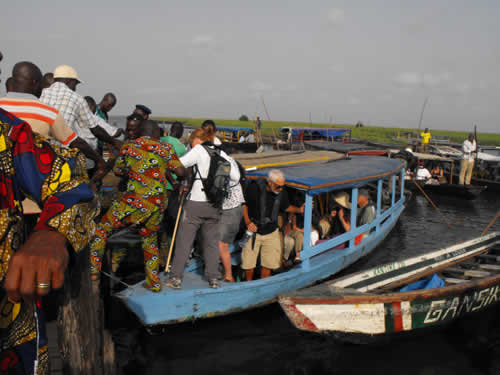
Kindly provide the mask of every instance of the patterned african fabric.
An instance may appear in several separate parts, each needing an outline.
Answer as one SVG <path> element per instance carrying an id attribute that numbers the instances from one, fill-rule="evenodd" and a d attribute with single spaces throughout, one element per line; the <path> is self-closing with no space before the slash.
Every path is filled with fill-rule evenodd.
<path id="1" fill-rule="evenodd" d="M 77 252 L 87 245 L 95 229 L 94 219 L 97 213 L 94 195 L 87 184 L 88 180 L 83 157 L 77 150 L 60 147 L 49 143 L 42 137 L 33 133 L 30 126 L 25 122 L 0 108 L 0 277 L 0 282 L 3 284 L 11 256 L 20 249 L 24 241 L 23 215 L 20 201 L 25 197 L 31 198 L 43 209 L 38 222 L 34 230 L 54 230 L 64 235 L 73 251 Z M 48 374 L 48 354 L 43 311 L 39 303 L 35 305 L 23 302 L 13 304 L 8 299 L 4 289 L 0 287 L 0 373 L 33 374 L 37 348 L 36 341 L 37 335 L 35 310 L 37 313 L 39 333 L 38 360 L 38 374 Z"/>
<path id="2" fill-rule="evenodd" d="M 127 188 L 125 194 L 115 201 L 101 220 L 96 231 L 95 237 L 91 244 L 90 260 L 92 273 L 97 274 L 101 268 L 107 240 L 112 231 L 132 225 L 138 225 L 138 231 L 142 238 L 145 262 L 146 282 L 145 286 L 153 291 L 159 291 L 161 287 L 158 275 L 159 261 L 157 234 L 162 215 L 168 201 L 168 192 L 166 188 L 166 173 L 167 169 L 172 171 L 182 166 L 174 150 L 170 145 L 146 137 L 142 137 L 123 145 L 114 167 L 115 174 L 128 177 Z M 119 254 L 114 254 L 113 258 L 118 261 L 125 255 L 125 250 L 119 248 Z"/>
<path id="3" fill-rule="evenodd" d="M 163 212 L 168 201 L 166 170 L 168 169 L 173 172 L 176 168 L 182 166 L 173 148 L 168 144 L 153 140 L 148 137 L 142 137 L 125 144 L 121 150 L 114 167 L 114 171 L 117 176 L 128 177 L 127 188 L 124 198 L 130 208 L 135 209 L 134 212 L 130 212 L 126 215 L 131 215 L 136 222 L 143 222 L 142 216 L 147 217 L 152 210 L 159 209 Z"/>

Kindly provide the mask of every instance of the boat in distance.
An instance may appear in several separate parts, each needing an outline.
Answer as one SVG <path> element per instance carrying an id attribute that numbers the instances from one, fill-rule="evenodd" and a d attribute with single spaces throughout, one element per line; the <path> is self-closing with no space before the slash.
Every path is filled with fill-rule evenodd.
<path id="1" fill-rule="evenodd" d="M 287 189 L 296 189 L 302 191 L 305 196 L 304 229 L 304 246 L 300 254 L 302 262 L 289 269 L 278 272 L 267 278 L 235 283 L 221 282 L 218 289 L 209 288 L 207 281 L 203 277 L 203 265 L 201 259 L 193 258 L 185 270 L 181 289 L 162 288 L 161 292 L 154 293 L 144 288 L 140 282 L 116 294 L 130 310 L 137 316 L 143 325 L 149 327 L 223 315 L 245 310 L 276 301 L 278 294 L 284 293 L 311 285 L 336 273 L 372 251 L 388 234 L 396 223 L 404 208 L 404 185 L 398 182 L 403 182 L 405 162 L 400 160 L 375 157 L 355 157 L 348 159 L 337 153 L 291 153 L 281 167 L 273 158 L 274 154 L 278 160 L 287 154 L 282 152 L 267 155 L 249 156 L 241 155 L 240 160 L 245 167 L 258 168 L 246 174 L 248 179 L 265 178 L 270 168 L 279 168 L 285 173 Z M 313 200 L 337 190 L 350 190 L 352 202 L 357 202 L 358 188 L 369 184 L 376 185 L 376 218 L 369 224 L 356 227 L 357 205 L 353 204 L 351 210 L 351 231 L 310 246 Z M 230 246 L 233 265 L 240 265 L 241 250 L 237 244 Z M 382 191 L 390 180 L 392 189 L 389 202 L 383 200 Z M 361 242 L 355 241 L 355 237 L 370 232 Z M 167 276 L 163 274 L 159 276 L 163 282 Z"/>
<path id="2" fill-rule="evenodd" d="M 481 311 L 497 303 L 500 298 L 500 248 L 494 246 L 500 244 L 500 232 L 493 233 L 445 248 L 372 268 L 305 289 L 284 294 L 279 297 L 279 303 L 294 326 L 298 329 L 332 336 L 340 340 L 358 343 L 367 343 L 383 338 L 391 338 L 439 326 L 457 319 L 466 314 Z"/>

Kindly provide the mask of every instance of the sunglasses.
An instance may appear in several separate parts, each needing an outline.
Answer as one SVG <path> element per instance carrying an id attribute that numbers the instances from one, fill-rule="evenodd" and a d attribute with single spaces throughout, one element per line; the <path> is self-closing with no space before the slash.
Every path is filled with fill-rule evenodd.
<path id="1" fill-rule="evenodd" d="M 271 182 L 274 186 L 276 190 L 282 190 L 284 187 L 284 185 L 280 185 L 276 183 L 271 181 Z"/>

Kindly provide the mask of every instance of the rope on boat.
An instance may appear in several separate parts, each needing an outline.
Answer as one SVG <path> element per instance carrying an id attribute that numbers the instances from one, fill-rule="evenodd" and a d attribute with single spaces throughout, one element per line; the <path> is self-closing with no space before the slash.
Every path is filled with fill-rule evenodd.
<path id="1" fill-rule="evenodd" d="M 451 228 L 451 224 L 447 221 L 445 217 L 441 212 L 437 206 L 435 204 L 425 192 L 421 186 L 414 180 L 416 179 L 411 179 L 411 180 L 418 188 L 426 198 L 437 211 L 441 216 L 450 229 Z"/>
<path id="2" fill-rule="evenodd" d="M 117 277 L 102 270 L 100 270 L 101 273 L 111 279 L 127 287 L 128 288 L 133 289 L 133 286 L 128 284 L 124 282 L 120 279 Z"/>
<path id="3" fill-rule="evenodd" d="M 493 224 L 500 216 L 500 211 L 499 211 L 492 220 L 487 226 L 482 233 L 482 236 L 486 235 L 487 232 Z"/>

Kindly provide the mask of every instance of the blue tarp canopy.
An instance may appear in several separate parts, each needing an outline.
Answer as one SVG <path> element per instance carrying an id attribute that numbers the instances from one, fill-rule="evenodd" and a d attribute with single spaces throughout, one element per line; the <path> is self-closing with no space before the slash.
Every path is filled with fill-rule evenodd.
<path id="1" fill-rule="evenodd" d="M 286 181 L 286 185 L 299 188 L 306 190 L 313 190 L 317 193 L 332 190 L 332 187 L 345 185 L 358 186 L 363 184 L 371 180 L 376 180 L 382 177 L 390 175 L 394 173 L 405 166 L 405 162 L 398 159 L 391 159 L 383 157 L 363 156 L 353 156 L 348 159 L 340 159 L 320 164 L 304 164 L 296 166 L 288 166 L 259 169 L 255 171 L 247 172 L 247 177 L 253 179 L 261 177 L 266 177 L 270 169 L 279 168 L 285 175 Z"/>
<path id="2" fill-rule="evenodd" d="M 350 129 L 326 128 L 291 128 L 292 136 L 294 138 L 299 138 L 303 134 L 312 135 L 310 136 L 317 137 L 321 136 L 324 137 L 337 137 L 341 136 L 350 131 Z"/>
<path id="3" fill-rule="evenodd" d="M 217 127 L 217 131 L 225 131 L 236 132 L 241 131 L 254 132 L 254 129 L 249 128 L 237 127 Z"/>

